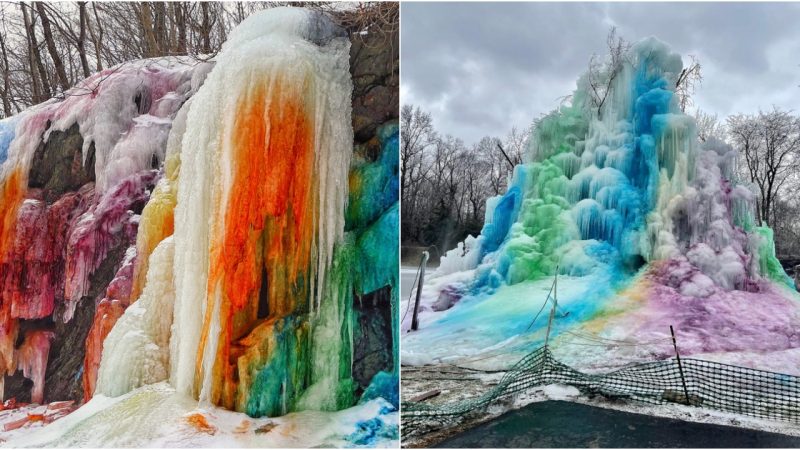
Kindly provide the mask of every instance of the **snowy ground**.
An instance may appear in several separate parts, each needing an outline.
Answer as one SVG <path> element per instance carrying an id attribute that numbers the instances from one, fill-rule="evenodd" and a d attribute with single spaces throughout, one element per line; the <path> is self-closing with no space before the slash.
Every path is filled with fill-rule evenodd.
<path id="1" fill-rule="evenodd" d="M 795 424 L 755 418 L 701 408 L 677 404 L 653 405 L 617 400 L 612 401 L 602 397 L 587 398 L 581 395 L 575 387 L 561 385 L 549 385 L 536 388 L 529 391 L 503 397 L 485 410 L 466 417 L 454 426 L 441 428 L 437 426 L 435 430 L 425 434 L 403 438 L 403 447 L 424 447 L 433 445 L 448 437 L 487 421 L 491 420 L 511 410 L 517 409 L 532 403 L 550 400 L 564 400 L 604 408 L 700 423 L 734 426 L 741 428 L 800 436 L 800 428 Z M 433 389 L 441 389 L 441 394 L 424 402 L 434 404 L 449 403 L 478 395 L 492 388 L 502 377 L 502 373 L 486 373 L 470 372 L 447 366 L 426 366 L 423 373 L 421 368 L 404 373 L 402 388 L 403 401 L 407 401 L 415 396 Z"/>
<path id="2" fill-rule="evenodd" d="M 112 398 L 97 396 L 75 412 L 46 426 L 39 422 L 8 432 L 0 432 L 4 447 L 287 447 L 397 447 L 398 412 L 389 412 L 392 407 L 382 400 L 376 400 L 338 412 L 303 411 L 276 418 L 252 418 L 243 414 L 212 407 L 199 409 L 197 402 L 177 394 L 165 382 L 141 388 L 123 396 Z"/>
<path id="3" fill-rule="evenodd" d="M 419 329 L 414 332 L 406 332 L 410 328 L 411 312 L 403 319 L 401 354 L 403 364 L 411 365 L 437 364 L 442 363 L 466 365 L 473 368 L 493 370 L 499 368 L 508 368 L 528 353 L 541 346 L 545 336 L 549 307 L 533 322 L 552 286 L 553 278 L 548 278 L 499 288 L 493 295 L 487 298 L 463 298 L 451 309 L 436 311 L 442 291 L 465 285 L 473 279 L 473 270 L 439 277 L 432 277 L 423 288 L 423 295 L 419 314 L 420 322 Z M 576 278 L 561 276 L 559 280 L 558 299 L 561 310 L 568 311 L 586 307 L 582 304 L 583 293 L 590 289 L 595 280 L 591 277 Z M 565 323 L 579 317 L 576 313 L 558 319 Z M 401 311 L 406 312 L 408 297 L 401 299 Z"/>
<path id="4" fill-rule="evenodd" d="M 603 372 L 632 363 L 673 358 L 675 353 L 670 334 L 669 322 L 674 323 L 681 356 L 788 374 L 799 375 L 800 347 L 793 343 L 791 324 L 797 322 L 798 313 L 782 314 L 787 305 L 777 303 L 769 297 L 747 297 L 748 293 L 717 299 L 702 299 L 708 310 L 701 310 L 693 321 L 684 317 L 702 302 L 695 301 L 682 312 L 679 305 L 671 305 L 667 308 L 648 298 L 646 280 L 636 278 L 619 291 L 606 290 L 598 296 L 597 287 L 608 283 L 599 274 L 582 277 L 558 276 L 558 310 L 555 315 L 549 343 L 557 359 L 577 369 L 587 372 Z M 403 365 L 452 364 L 483 370 L 506 370 L 525 355 L 543 345 L 551 306 L 543 304 L 553 284 L 552 277 L 510 285 L 503 285 L 488 296 L 460 296 L 474 279 L 474 270 L 426 278 L 419 314 L 419 330 L 409 333 L 412 315 L 408 295 L 401 298 L 402 334 L 401 357 Z M 751 300 L 760 302 L 761 316 L 735 308 Z M 797 294 L 777 285 L 770 288 L 787 290 L 783 295 L 790 299 Z M 766 328 L 763 314 L 774 318 Z"/>
<path id="5" fill-rule="evenodd" d="M 465 297 L 449 309 L 436 311 L 446 293 L 460 290 L 474 278 L 473 271 L 428 277 L 423 291 L 419 331 L 409 332 L 411 313 L 403 320 L 401 354 L 403 365 L 402 397 L 405 402 L 423 393 L 440 390 L 439 395 L 424 401 L 429 404 L 448 404 L 481 395 L 496 385 L 506 370 L 543 343 L 549 306 L 533 321 L 552 285 L 552 278 L 499 287 L 491 296 L 477 299 Z M 584 372 L 603 372 L 630 363 L 671 357 L 674 353 L 668 327 L 639 338 L 635 346 L 611 338 L 624 339 L 631 331 L 622 325 L 629 321 L 609 322 L 605 313 L 595 322 L 580 320 L 596 312 L 585 306 L 584 295 L 600 282 L 589 277 L 573 278 L 559 275 L 558 302 L 560 306 L 550 344 L 556 358 Z M 689 421 L 733 426 L 800 436 L 800 428 L 795 424 L 767 420 L 676 404 L 657 406 L 623 401 L 581 397 L 575 388 L 549 386 L 500 399 L 488 408 L 465 417 L 455 426 L 411 438 L 404 446 L 429 446 L 453 434 L 533 402 L 548 400 L 567 400 L 594 406 Z M 799 348 L 778 351 L 695 353 L 690 357 L 784 373 L 798 374 Z M 619 293 L 614 304 L 620 310 L 644 315 L 650 312 L 640 308 L 644 304 L 634 289 Z M 407 309 L 407 294 L 402 300 L 401 314 Z M 601 334 L 607 341 L 595 341 Z"/>

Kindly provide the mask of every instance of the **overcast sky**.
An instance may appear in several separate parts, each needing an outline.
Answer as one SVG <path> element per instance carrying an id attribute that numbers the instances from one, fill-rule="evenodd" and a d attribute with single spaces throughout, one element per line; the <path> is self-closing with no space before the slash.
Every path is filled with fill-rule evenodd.
<path id="1" fill-rule="evenodd" d="M 418 105 L 432 114 L 435 128 L 442 134 L 452 134 L 470 144 L 487 135 L 503 137 L 512 126 L 525 127 L 536 117 L 555 108 L 559 98 L 572 92 L 592 53 L 604 54 L 606 36 L 611 26 L 616 26 L 619 34 L 630 42 L 652 35 L 668 43 L 688 61 L 688 55 L 696 55 L 702 66 L 703 81 L 694 97 L 696 107 L 723 118 L 734 113 L 750 113 L 776 105 L 800 113 L 800 4 L 782 3 L 406 3 L 401 5 L 401 102 Z"/>

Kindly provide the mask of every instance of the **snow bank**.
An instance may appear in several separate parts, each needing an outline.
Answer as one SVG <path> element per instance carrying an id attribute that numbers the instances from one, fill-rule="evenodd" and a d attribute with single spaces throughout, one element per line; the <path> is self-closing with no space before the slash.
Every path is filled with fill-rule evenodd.
<path id="1" fill-rule="evenodd" d="M 167 383 L 158 383 L 136 389 L 125 395 L 114 398 L 98 395 L 78 410 L 46 426 L 34 423 L 4 434 L 5 445 L 12 447 L 181 447 L 241 448 L 338 447 L 369 446 L 390 448 L 398 445 L 397 427 L 399 414 L 384 401 L 377 400 L 345 410 L 331 413 L 309 411 L 291 414 L 278 418 L 254 419 L 244 414 L 213 407 L 199 408 L 195 400 L 177 393 Z"/>

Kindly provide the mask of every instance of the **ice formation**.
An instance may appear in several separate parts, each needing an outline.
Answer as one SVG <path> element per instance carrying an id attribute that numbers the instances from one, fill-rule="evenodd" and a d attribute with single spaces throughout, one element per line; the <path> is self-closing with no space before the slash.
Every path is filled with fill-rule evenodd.
<path id="1" fill-rule="evenodd" d="M 34 382 L 32 401 L 41 403 L 50 341 L 39 337 L 56 321 L 69 322 L 78 303 L 89 294 L 92 278 L 111 253 L 126 248 L 136 234 L 138 215 L 134 213 L 145 203 L 158 173 L 153 169 L 154 163 L 164 159 L 157 146 L 166 139 L 172 115 L 191 92 L 191 66 L 175 61 L 164 63 L 142 61 L 128 64 L 96 74 L 84 81 L 62 100 L 51 100 L 4 121 L 0 127 L 0 155 L 4 161 L 1 169 L 0 280 L 2 291 L 0 309 L 0 370 L 10 376 L 19 368 Z M 15 349 L 15 341 L 20 339 L 30 345 Z M 140 102 L 130 102 L 132 93 Z"/>
<path id="2" fill-rule="evenodd" d="M 234 30 L 212 63 L 175 59 L 138 61 L 95 74 L 61 100 L 53 100 L 0 123 L 0 156 L 6 158 L 0 176 L 0 369 L 9 376 L 19 370 L 34 383 L 32 401 L 55 400 L 43 394 L 50 342 L 61 339 L 49 330 L 76 322 L 85 302 L 97 302 L 77 378 L 82 378 L 82 398 L 102 397 L 92 408 L 108 403 L 104 400 L 163 383 L 171 394 L 210 408 L 224 408 L 257 417 L 274 417 L 301 410 L 334 411 L 381 401 L 380 415 L 389 414 L 398 404 L 398 350 L 396 338 L 387 343 L 390 364 L 358 383 L 354 373 L 356 311 L 359 302 L 384 300 L 396 318 L 398 191 L 398 125 L 389 123 L 378 130 L 378 158 L 354 146 L 351 112 L 350 43 L 346 33 L 325 15 L 298 8 L 275 8 L 249 17 Z M 367 421 L 359 426 L 371 431 L 384 425 Z M 41 166 L 60 168 L 50 173 Z"/>
<path id="3" fill-rule="evenodd" d="M 526 163 L 516 167 L 507 193 L 487 201 L 486 222 L 479 237 L 470 238 L 446 254 L 426 294 L 422 331 L 404 335 L 403 362 L 421 363 L 474 354 L 530 351 L 542 343 L 547 322 L 546 312 L 531 324 L 551 285 L 553 275 L 558 271 L 560 313 L 556 315 L 553 344 L 563 358 L 582 366 L 617 365 L 631 360 L 670 356 L 669 325 L 676 327 L 682 352 L 689 355 L 758 351 L 766 354 L 799 347 L 800 303 L 792 282 L 775 257 L 771 229 L 755 224 L 752 193 L 733 176 L 735 151 L 725 143 L 713 139 L 699 144 L 693 120 L 679 110 L 674 87 L 682 68 L 681 57 L 653 37 L 633 45 L 599 112 L 589 105 L 590 89 L 587 76 L 581 77 L 571 102 L 541 119 L 532 133 Z M 451 310 L 435 312 L 442 296 L 450 296 Z M 601 351 L 587 353 L 588 345 L 602 347 Z M 761 360 L 762 368 L 771 364 L 767 356 Z"/>

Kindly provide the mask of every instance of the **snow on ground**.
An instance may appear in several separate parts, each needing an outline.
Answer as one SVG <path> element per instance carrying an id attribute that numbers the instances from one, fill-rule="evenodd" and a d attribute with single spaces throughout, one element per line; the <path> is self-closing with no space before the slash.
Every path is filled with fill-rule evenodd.
<path id="1" fill-rule="evenodd" d="M 570 401 L 591 406 L 647 415 L 682 420 L 690 422 L 724 425 L 796 436 L 800 436 L 800 428 L 796 424 L 757 418 L 703 408 L 672 403 L 663 405 L 654 405 L 635 402 L 619 401 L 611 401 L 602 397 L 588 398 L 581 395 L 575 387 L 554 384 L 537 388 L 531 391 L 515 395 L 509 408 L 504 409 L 502 413 L 523 407 L 529 404 L 549 400 L 559 400 Z"/>
<path id="2" fill-rule="evenodd" d="M 456 291 L 473 279 L 473 271 L 465 271 L 433 278 L 423 288 L 419 317 L 420 325 L 417 331 L 409 333 L 412 313 L 410 309 L 402 324 L 403 331 L 401 353 L 403 364 L 418 365 L 442 363 L 467 364 L 472 368 L 486 369 L 507 368 L 527 354 L 542 345 L 545 336 L 550 306 L 544 308 L 533 323 L 553 283 L 552 277 L 510 285 L 503 285 L 488 297 L 465 297 L 459 300 L 456 307 L 440 311 L 435 310 L 437 304 L 445 293 Z M 592 276 L 577 277 L 559 276 L 558 300 L 561 310 L 570 312 L 565 318 L 562 314 L 558 319 L 563 323 L 570 322 L 582 314 L 576 309 L 585 310 L 587 305 L 582 302 L 583 294 L 589 290 L 596 281 Z M 408 299 L 402 299 L 401 310 L 406 311 Z"/>
<path id="3" fill-rule="evenodd" d="M 704 353 L 691 355 L 691 358 L 717 362 L 727 364 L 755 368 L 762 370 L 792 375 L 796 375 L 800 374 L 800 366 L 797 365 L 800 360 L 800 348 L 791 348 L 786 350 L 767 352 L 730 352 Z"/>
<path id="4" fill-rule="evenodd" d="M 586 373 L 605 372 L 633 363 L 667 359 L 675 356 L 669 325 L 674 323 L 681 356 L 794 375 L 799 375 L 800 347 L 796 347 L 790 333 L 797 313 L 783 314 L 780 307 L 791 307 L 792 300 L 775 300 L 767 294 L 734 291 L 721 297 L 692 302 L 679 313 L 674 313 L 675 305 L 666 308 L 647 294 L 647 279 L 638 277 L 620 291 L 613 291 L 602 301 L 595 300 L 597 286 L 605 283 L 601 274 L 582 277 L 558 276 L 558 308 L 548 342 L 558 360 Z M 553 284 L 553 277 L 501 286 L 489 295 L 463 295 L 474 278 L 474 270 L 427 278 L 421 300 L 418 331 L 409 332 L 414 298 L 402 298 L 401 311 L 403 315 L 401 356 L 403 365 L 454 364 L 482 370 L 508 369 L 524 356 L 544 344 L 551 303 L 541 308 Z M 763 315 L 773 315 L 772 326 L 758 327 L 757 322 L 766 323 Z M 746 311 L 736 313 L 742 308 L 761 309 L 760 315 Z M 788 298 L 797 294 L 779 286 L 771 289 L 784 289 Z M 689 314 L 702 304 L 709 310 Z M 760 302 L 760 306 L 743 306 L 747 301 Z M 449 302 L 450 309 L 442 309 Z"/>
<path id="5" fill-rule="evenodd" d="M 388 412 L 392 406 L 380 399 L 335 412 L 305 411 L 275 418 L 252 418 L 244 414 L 213 407 L 199 407 L 198 402 L 179 394 L 165 382 L 141 387 L 121 397 L 111 398 L 99 395 L 73 413 L 46 426 L 35 423 L 10 432 L 0 432 L 4 447 L 300 447 L 358 447 L 363 446 L 398 447 L 397 429 L 399 417 L 397 412 Z"/>
<path id="6" fill-rule="evenodd" d="M 554 385 L 549 385 L 537 389 L 529 393 L 517 396 L 514 400 L 513 409 L 519 408 L 531 403 L 548 400 L 563 400 L 598 407 L 659 417 L 678 419 L 690 422 L 724 425 L 796 436 L 800 436 L 800 428 L 796 424 L 757 418 L 703 408 L 672 403 L 663 405 L 653 405 L 635 402 L 617 401 L 611 401 L 601 397 L 596 397 L 591 399 L 581 396 L 576 388 L 570 386 Z"/>
<path id="7" fill-rule="evenodd" d="M 441 390 L 439 395 L 424 402 L 431 404 L 449 404 L 478 396 L 494 387 L 504 372 L 482 373 L 469 370 L 506 370 L 543 343 L 549 306 L 539 315 L 533 326 L 527 328 L 541 307 L 552 283 L 552 278 L 500 287 L 489 297 L 461 299 L 455 308 L 435 312 L 433 307 L 445 292 L 457 291 L 473 279 L 473 271 L 455 273 L 428 279 L 423 289 L 419 331 L 409 332 L 411 312 L 403 322 L 401 354 L 404 370 L 402 389 L 404 401 L 431 390 Z M 633 331 L 622 326 L 627 320 L 609 326 L 607 322 L 583 322 L 578 319 L 588 311 L 579 307 L 583 295 L 595 282 L 591 277 L 575 278 L 560 276 L 558 286 L 559 310 L 550 343 L 555 358 L 586 373 L 605 372 L 627 364 L 671 357 L 674 353 L 668 327 L 652 331 L 652 335 L 640 336 L 640 341 L 652 341 L 648 345 L 630 346 L 622 342 L 615 344 L 611 339 L 625 339 Z M 428 445 L 449 435 L 533 402 L 549 400 L 563 400 L 629 412 L 696 422 L 725 425 L 800 436 L 800 428 L 794 424 L 675 404 L 657 405 L 582 397 L 574 387 L 550 385 L 501 398 L 481 412 L 466 417 L 455 427 L 411 438 L 410 446 Z M 691 354 L 692 358 L 791 374 L 799 373 L 795 361 L 800 360 L 800 348 L 762 352 L 748 351 L 708 352 Z M 642 315 L 649 314 L 635 289 L 618 292 L 614 304 L 616 309 Z M 607 338 L 606 342 L 587 341 L 569 333 Z"/>
<path id="8" fill-rule="evenodd" d="M 510 411 L 538 402 L 553 400 L 568 401 L 596 407 L 666 418 L 676 419 L 691 422 L 723 425 L 795 436 L 800 436 L 800 428 L 795 424 L 745 416 L 703 408 L 677 404 L 655 405 L 619 400 L 611 400 L 598 396 L 593 398 L 583 397 L 575 387 L 557 384 L 551 384 L 500 398 L 482 412 L 472 415 L 464 416 L 459 423 L 443 428 L 437 425 L 429 432 L 403 439 L 404 447 L 421 447 L 430 446 L 452 435 L 496 418 Z M 442 391 L 441 395 L 425 401 L 427 403 L 447 403 L 464 399 L 481 393 L 496 384 L 502 373 L 474 374 L 466 381 L 449 381 L 440 384 Z M 431 388 L 431 383 L 423 387 L 417 379 L 408 384 L 404 377 L 403 396 L 409 398 L 419 391 Z"/>

